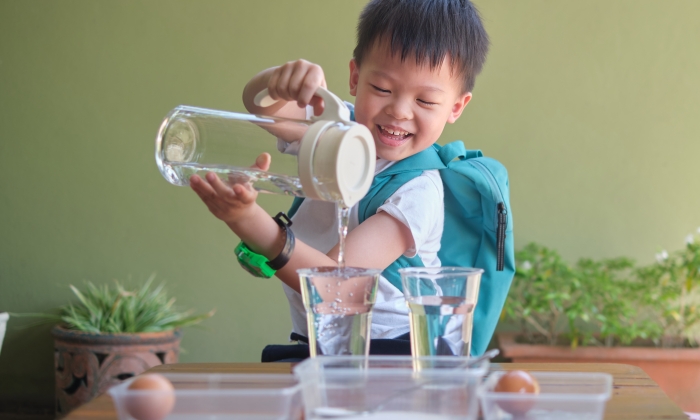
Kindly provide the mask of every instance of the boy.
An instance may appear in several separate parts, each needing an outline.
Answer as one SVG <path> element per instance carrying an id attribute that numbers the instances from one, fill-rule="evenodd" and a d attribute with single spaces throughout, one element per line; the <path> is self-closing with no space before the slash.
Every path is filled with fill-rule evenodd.
<path id="1" fill-rule="evenodd" d="M 350 94 L 356 97 L 355 120 L 369 128 L 373 136 L 377 152 L 377 167 L 375 175 L 398 161 L 419 153 L 437 141 L 446 123 L 456 122 L 471 98 L 475 78 L 482 68 L 489 41 L 476 10 L 469 0 L 373 0 L 363 9 L 358 27 L 358 41 L 350 67 Z M 285 264 L 275 273 L 282 282 L 289 301 L 294 333 L 307 336 L 305 312 L 301 301 L 299 280 L 295 270 L 302 268 L 337 265 L 338 242 L 335 204 L 305 199 L 293 218 L 293 231 L 298 239 L 291 256 L 286 246 L 287 234 L 256 202 L 257 193 L 246 185 L 237 184 L 230 188 L 210 172 L 205 180 L 193 175 L 191 186 L 215 216 L 225 222 L 252 251 Z M 370 217 L 359 225 L 356 205 L 352 209 L 345 254 L 347 266 L 384 269 L 402 255 L 409 257 L 419 256 L 425 267 L 440 267 L 438 255 L 444 220 L 443 187 L 438 170 L 428 170 L 402 186 Z M 244 88 L 243 102 L 251 113 L 306 120 L 312 110 L 318 116 L 324 104 L 313 94 L 319 86 L 327 87 L 321 66 L 303 60 L 298 60 L 260 72 Z M 382 277 L 372 318 L 371 338 L 393 338 L 409 333 L 408 313 L 402 291 Z M 255 106 L 253 99 L 263 88 L 268 88 L 270 96 L 280 102 L 265 108 Z M 258 156 L 255 166 L 267 171 L 271 159 L 268 154 Z M 280 151 L 293 154 L 298 146 L 280 141 Z"/>

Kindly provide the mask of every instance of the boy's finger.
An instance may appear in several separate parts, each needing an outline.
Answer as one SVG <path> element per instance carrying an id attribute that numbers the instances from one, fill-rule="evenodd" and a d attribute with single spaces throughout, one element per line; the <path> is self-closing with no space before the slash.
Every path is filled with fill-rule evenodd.
<path id="1" fill-rule="evenodd" d="M 210 172 L 206 176 L 207 180 L 217 195 L 223 199 L 228 200 L 235 199 L 236 196 L 233 190 L 228 186 L 215 174 Z"/>
<path id="2" fill-rule="evenodd" d="M 317 96 L 315 96 L 311 99 L 310 104 L 312 106 L 314 110 L 314 116 L 318 116 L 322 114 L 325 106 L 323 99 Z"/>
<path id="3" fill-rule="evenodd" d="M 280 99 L 291 100 L 292 98 L 289 93 L 289 81 L 293 70 L 291 66 L 286 65 L 282 67 L 279 77 L 276 82 L 275 88 L 278 95 Z"/>
<path id="4" fill-rule="evenodd" d="M 268 153 L 261 153 L 256 159 L 256 161 L 252 168 L 261 169 L 259 170 L 265 171 L 269 170 L 269 169 L 271 162 L 271 155 Z"/>
<path id="5" fill-rule="evenodd" d="M 257 195 L 255 191 L 251 188 L 246 188 L 246 186 L 239 184 L 235 184 L 232 189 L 237 198 L 241 203 L 245 204 L 249 204 L 255 201 Z"/>
<path id="6" fill-rule="evenodd" d="M 276 100 L 280 100 L 282 99 L 279 92 L 278 86 L 279 74 L 275 74 L 270 79 L 268 85 L 268 93 L 270 97 Z"/>
<path id="7" fill-rule="evenodd" d="M 291 75 L 288 84 L 288 90 L 290 97 L 299 102 L 303 101 L 299 94 L 302 94 L 304 86 L 303 84 L 305 79 L 307 75 L 306 71 L 299 66 L 295 66 L 295 71 Z M 306 98 L 304 104 L 299 106 L 305 106 L 309 98 Z"/>
<path id="8" fill-rule="evenodd" d="M 277 87 L 278 85 L 279 78 L 283 70 L 283 67 L 280 67 L 274 71 L 271 75 L 268 81 L 267 87 L 269 96 L 274 99 L 280 99 Z"/>
<path id="9" fill-rule="evenodd" d="M 204 181 L 196 175 L 193 175 L 190 179 L 190 186 L 200 198 L 206 202 L 206 201 L 210 200 L 216 196 L 216 192 L 208 183 Z"/>
<path id="10" fill-rule="evenodd" d="M 303 80 L 300 81 L 301 86 L 299 88 L 299 92 L 296 98 L 299 105 L 301 107 L 305 106 L 311 103 L 311 101 L 318 88 L 321 84 L 321 79 L 318 74 L 312 73 L 310 72 L 305 74 Z"/>

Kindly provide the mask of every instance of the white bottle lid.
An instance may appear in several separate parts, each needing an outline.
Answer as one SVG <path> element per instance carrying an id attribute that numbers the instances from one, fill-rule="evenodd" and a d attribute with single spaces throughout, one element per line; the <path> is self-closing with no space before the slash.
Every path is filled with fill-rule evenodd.
<path id="1" fill-rule="evenodd" d="M 339 202 L 345 206 L 350 207 L 360 201 L 369 190 L 374 174 L 376 162 L 376 149 L 372 135 L 368 128 L 350 120 L 350 111 L 341 99 L 320 86 L 315 94 L 324 100 L 324 111 L 320 116 L 311 118 L 315 122 L 309 128 L 302 138 L 298 157 L 298 170 L 303 192 L 308 198 Z M 261 106 L 271 106 L 275 101 L 268 96 L 266 88 L 255 97 L 255 103 Z"/>

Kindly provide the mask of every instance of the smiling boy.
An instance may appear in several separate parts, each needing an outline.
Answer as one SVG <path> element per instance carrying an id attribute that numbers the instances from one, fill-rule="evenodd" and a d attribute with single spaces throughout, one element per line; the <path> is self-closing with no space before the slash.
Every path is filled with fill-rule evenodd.
<path id="1" fill-rule="evenodd" d="M 355 120 L 369 128 L 373 136 L 377 152 L 377 173 L 428 148 L 437 141 L 447 123 L 456 122 L 471 99 L 474 80 L 485 60 L 489 41 L 476 9 L 468 0 L 373 0 L 363 9 L 358 27 L 358 41 L 350 67 L 350 94 L 356 98 L 354 109 Z M 438 170 L 427 170 L 400 188 L 370 217 L 360 224 L 356 205 L 352 208 L 345 255 L 347 266 L 385 269 L 401 256 L 419 257 L 425 267 L 440 267 L 438 252 L 443 231 L 444 209 L 443 185 Z M 284 265 L 275 274 L 283 283 L 290 305 L 294 333 L 307 336 L 306 319 L 296 269 L 337 265 L 338 240 L 335 204 L 305 199 L 293 217 L 296 246 Z M 247 185 L 239 184 L 229 187 L 213 174 L 208 174 L 205 180 L 193 175 L 191 186 L 215 216 L 223 221 L 253 251 L 273 260 L 284 251 L 286 233 L 256 202 L 257 193 Z M 298 119 L 308 118 L 311 113 L 320 114 L 323 104 L 314 93 L 319 86 L 327 87 L 322 67 L 304 60 L 298 60 L 259 72 L 244 88 L 243 102 L 251 113 Z M 393 338 L 409 332 L 408 312 L 402 291 L 382 276 L 372 319 L 372 338 Z M 271 97 L 280 101 L 263 109 L 253 103 L 253 97 L 266 87 Z M 254 166 L 267 171 L 271 157 L 266 154 L 259 156 Z M 299 146 L 280 141 L 280 151 L 294 154 Z"/>

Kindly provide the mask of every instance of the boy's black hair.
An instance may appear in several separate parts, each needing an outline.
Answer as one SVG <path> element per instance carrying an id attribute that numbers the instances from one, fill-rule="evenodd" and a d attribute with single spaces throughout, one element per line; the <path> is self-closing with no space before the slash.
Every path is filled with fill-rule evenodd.
<path id="1" fill-rule="evenodd" d="M 476 76 L 482 69 L 489 46 L 489 38 L 483 27 L 478 11 L 469 0 L 371 0 L 365 7 L 360 16 L 357 31 L 357 45 L 354 51 L 354 58 L 360 67 L 364 54 L 379 40 L 388 40 L 391 54 L 399 54 L 402 61 L 413 54 L 418 64 L 429 64 L 432 69 L 437 69 L 449 53 L 452 71 L 464 77 L 464 88 L 466 93 L 473 89 Z"/>

